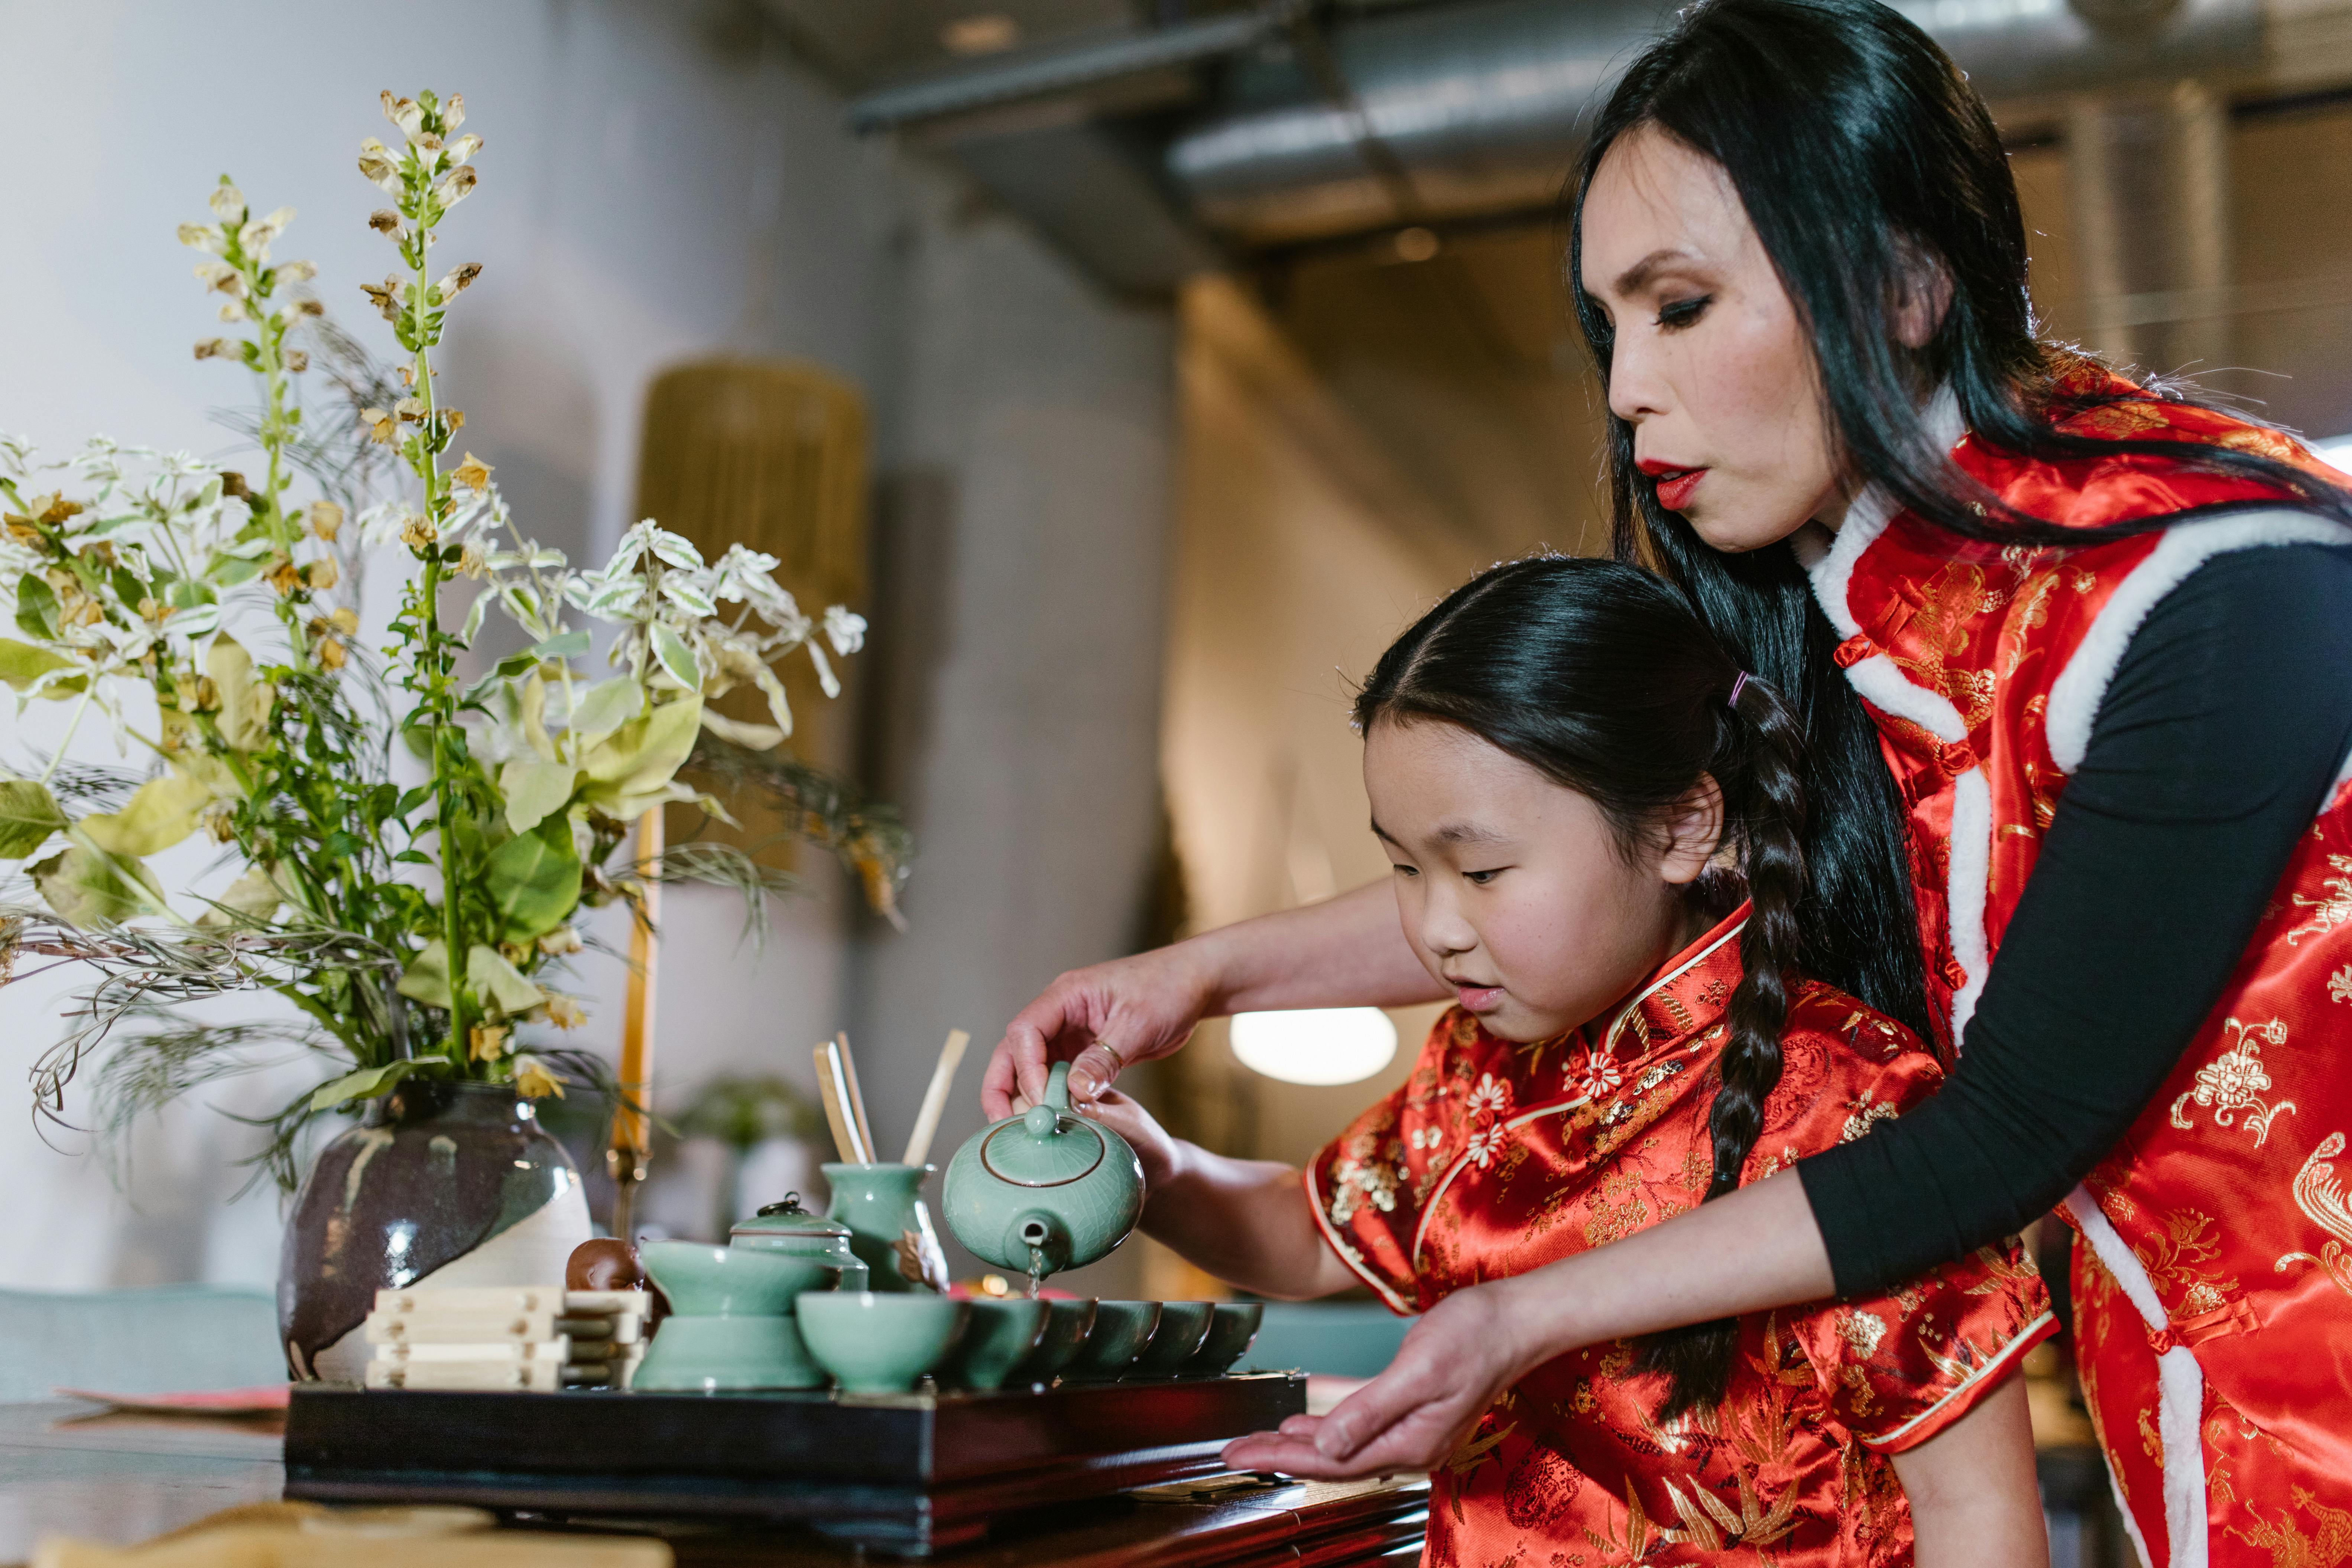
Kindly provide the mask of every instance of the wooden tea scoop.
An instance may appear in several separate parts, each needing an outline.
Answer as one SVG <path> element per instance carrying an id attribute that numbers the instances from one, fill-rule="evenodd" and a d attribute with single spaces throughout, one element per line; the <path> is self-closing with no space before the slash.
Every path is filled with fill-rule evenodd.
<path id="1" fill-rule="evenodd" d="M 854 1122 L 859 1145 L 866 1151 L 865 1158 L 869 1163 L 878 1160 L 878 1146 L 872 1132 L 848 1037 L 845 1030 L 836 1034 L 835 1042 L 839 1053 L 835 1063 L 843 1082 L 845 1108 Z"/>
<path id="2" fill-rule="evenodd" d="M 835 1043 L 827 1041 L 816 1045 L 813 1051 L 821 1100 L 838 1157 L 843 1163 L 871 1163 L 858 1143 L 855 1123 L 845 1108 L 846 1104 Z"/>
<path id="3" fill-rule="evenodd" d="M 970 1038 L 966 1032 L 957 1028 L 948 1035 L 903 1157 L 903 1163 L 919 1166 L 924 1163 L 942 1116 L 954 1076 Z"/>

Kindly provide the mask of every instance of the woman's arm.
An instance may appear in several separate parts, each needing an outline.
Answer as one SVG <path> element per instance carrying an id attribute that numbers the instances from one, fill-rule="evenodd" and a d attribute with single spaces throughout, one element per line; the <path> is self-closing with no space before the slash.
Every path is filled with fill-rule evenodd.
<path id="1" fill-rule="evenodd" d="M 1014 1094 L 1040 1099 L 1051 1061 L 1073 1059 L 1071 1092 L 1084 1100 L 1114 1079 L 1121 1067 L 1171 1055 L 1184 1044 L 1202 1017 L 1251 1010 L 1348 1005 L 1400 1006 L 1442 999 L 1448 993 L 1423 966 L 1402 933 L 1392 889 L 1382 881 L 1316 904 L 1227 926 L 1164 948 L 1064 973 L 1013 1019 L 991 1058 L 982 1084 L 982 1107 L 992 1121 L 1012 1113 Z"/>
<path id="2" fill-rule="evenodd" d="M 1318 1231 L 1297 1169 L 1275 1162 L 1245 1161 L 1217 1155 L 1168 1134 L 1136 1100 L 1110 1089 L 1089 1110 L 1128 1141 L 1144 1169 L 1148 1194 L 1140 1228 L 1204 1271 L 1257 1295 L 1293 1301 L 1333 1294 L 1358 1282 Z"/>
<path id="3" fill-rule="evenodd" d="M 1892 1463 L 1909 1500 L 1915 1532 L 1916 1568 L 1973 1568 L 1985 1563 L 2020 1568 L 2047 1568 L 2048 1532 L 2040 1500 L 2025 1380 L 2014 1373 L 1958 1421 L 1920 1446 L 1892 1456 Z"/>

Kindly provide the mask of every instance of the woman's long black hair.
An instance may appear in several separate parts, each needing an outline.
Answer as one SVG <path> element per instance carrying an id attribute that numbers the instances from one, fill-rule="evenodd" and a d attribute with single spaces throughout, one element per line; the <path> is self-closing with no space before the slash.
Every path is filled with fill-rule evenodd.
<path id="1" fill-rule="evenodd" d="M 2352 497 L 2313 473 L 2257 452 L 2180 440 L 2108 439 L 2054 429 L 2064 416 L 2125 398 L 2187 399 L 2175 388 L 2089 389 L 2095 361 L 2038 339 L 2028 295 L 2026 237 L 2008 159 L 1985 105 L 1939 47 L 1901 13 L 1878 0 L 1705 0 L 1630 64 L 1594 121 L 1577 179 L 1567 278 L 1583 335 L 1606 384 L 1613 340 L 1610 319 L 1581 286 L 1583 197 L 1607 153 L 1627 132 L 1654 126 L 1725 169 L 1811 340 L 1828 425 L 1848 474 L 1883 488 L 1899 506 L 1958 536 L 2003 543 L 2079 543 L 2164 527 L 2175 517 L 2074 529 L 2011 510 L 1960 472 L 1926 426 L 1920 403 L 1927 389 L 1948 387 L 1969 428 L 1986 445 L 2044 460 L 2123 454 L 2159 455 L 2269 486 L 2301 507 L 2352 522 Z M 1812 869 L 1806 967 L 1930 1037 L 1914 944 L 1888 938 L 1916 930 L 1900 810 L 1871 725 L 1831 656 L 1838 641 L 1786 542 L 1747 554 L 1720 554 L 1656 501 L 1654 485 L 1633 468 L 1633 427 L 1612 414 L 1608 422 L 1614 545 L 1620 558 L 1655 565 L 1684 588 L 1715 633 L 1792 700 L 1807 728 L 1810 798 L 1839 807 L 1820 813 L 1807 847 Z M 1892 327 L 1894 306 L 1919 286 L 1924 267 L 1939 267 L 1950 280 L 1950 305 L 1925 347 L 1906 349 Z"/>
<path id="2" fill-rule="evenodd" d="M 1740 939 L 1745 974 L 1727 1003 L 1727 1034 L 1708 1121 L 1713 1162 L 1707 1199 L 1735 1188 L 1761 1129 L 1764 1102 L 1780 1079 L 1791 973 L 1801 965 L 1801 905 L 1805 901 L 1805 815 L 1800 722 L 1762 679 L 1750 677 L 1702 625 L 1681 593 L 1653 573 L 1611 561 L 1546 555 L 1497 565 L 1454 591 L 1386 650 L 1358 695 L 1353 717 L 1366 734 L 1376 721 L 1454 723 L 1595 803 L 1627 854 L 1654 840 L 1666 814 L 1711 776 L 1723 795 L 1726 845 L 1734 850 L 1753 908 Z M 1652 1337 L 1642 1364 L 1671 1379 L 1660 1419 L 1721 1401 L 1729 1375 L 1737 1328 L 1729 1319 Z"/>

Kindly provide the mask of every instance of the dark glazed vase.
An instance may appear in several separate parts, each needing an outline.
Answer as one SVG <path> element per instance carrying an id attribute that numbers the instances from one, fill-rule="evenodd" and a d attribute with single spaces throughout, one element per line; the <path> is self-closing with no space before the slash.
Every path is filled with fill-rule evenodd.
<path id="1" fill-rule="evenodd" d="M 327 1144 L 297 1194 L 284 1235 L 278 1293 L 280 1335 L 295 1379 L 362 1382 L 369 1352 L 361 1328 L 379 1289 L 563 1284 L 570 1252 L 592 1235 L 580 1177 L 562 1144 L 539 1125 L 533 1107 L 508 1086 L 410 1079 L 371 1105 L 362 1121 Z"/>

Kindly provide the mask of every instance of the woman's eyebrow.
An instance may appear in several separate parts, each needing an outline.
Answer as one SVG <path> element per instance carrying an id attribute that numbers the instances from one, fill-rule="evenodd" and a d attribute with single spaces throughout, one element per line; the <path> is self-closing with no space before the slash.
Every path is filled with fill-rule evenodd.
<path id="1" fill-rule="evenodd" d="M 1630 294 L 1639 289 L 1658 272 L 1673 262 L 1696 260 L 1680 247 L 1664 247 L 1650 253 L 1620 274 L 1612 287 L 1619 295 Z"/>
<path id="2" fill-rule="evenodd" d="M 1442 842 L 1455 844 L 1486 845 L 1499 844 L 1507 841 L 1508 835 L 1476 823 L 1452 821 L 1440 824 L 1433 832 L 1433 837 Z"/>

